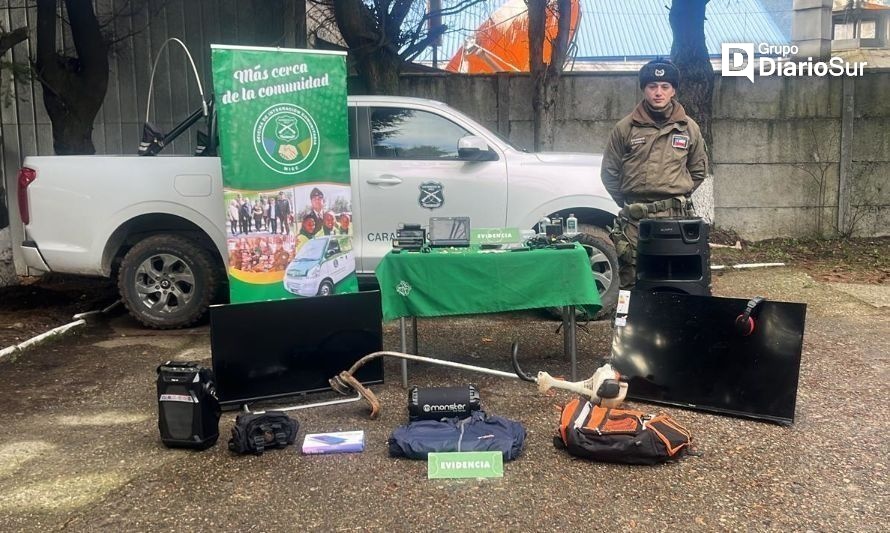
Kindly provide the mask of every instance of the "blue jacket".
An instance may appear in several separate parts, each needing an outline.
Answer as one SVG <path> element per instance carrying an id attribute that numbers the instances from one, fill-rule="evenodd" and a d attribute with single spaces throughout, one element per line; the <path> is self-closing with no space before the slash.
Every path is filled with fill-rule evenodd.
<path id="1" fill-rule="evenodd" d="M 391 456 L 418 459 L 426 459 L 429 452 L 487 451 L 501 451 L 505 462 L 516 458 L 522 451 L 526 434 L 525 428 L 519 422 L 493 415 L 489 416 L 484 411 L 476 411 L 468 418 L 445 418 L 441 420 L 419 420 L 397 428 L 388 441 Z"/>

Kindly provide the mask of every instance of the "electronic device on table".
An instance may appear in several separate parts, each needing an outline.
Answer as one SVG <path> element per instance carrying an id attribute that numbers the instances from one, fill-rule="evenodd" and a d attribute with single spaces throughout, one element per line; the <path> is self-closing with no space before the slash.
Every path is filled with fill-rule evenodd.
<path id="1" fill-rule="evenodd" d="M 431 217 L 429 224 L 429 234 L 428 232 L 429 243 L 431 247 L 468 247 L 470 243 L 470 217 Z"/>
<path id="2" fill-rule="evenodd" d="M 396 231 L 396 238 L 393 242 L 393 249 L 398 250 L 413 251 L 417 252 L 422 250 L 426 243 L 426 230 L 418 224 L 406 224 L 402 223 Z"/>

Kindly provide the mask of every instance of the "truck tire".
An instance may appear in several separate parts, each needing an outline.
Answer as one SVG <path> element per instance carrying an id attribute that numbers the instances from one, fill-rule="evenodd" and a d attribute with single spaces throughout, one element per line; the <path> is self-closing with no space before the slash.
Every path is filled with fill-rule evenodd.
<path id="1" fill-rule="evenodd" d="M 170 329 L 188 327 L 204 316 L 217 288 L 217 271 L 209 253 L 195 242 L 177 235 L 160 234 L 145 238 L 130 249 L 124 257 L 119 271 L 118 286 L 122 300 L 132 316 L 146 326 L 157 329 Z"/>
<path id="2" fill-rule="evenodd" d="M 590 259 L 592 274 L 600 296 L 602 308 L 591 319 L 599 320 L 611 317 L 617 304 L 619 287 L 617 254 L 608 234 L 604 229 L 594 226 L 584 224 L 579 226 L 580 233 L 571 239 L 585 246 L 589 246 L 595 251 Z M 549 308 L 550 313 L 558 318 L 562 319 L 562 308 Z"/>

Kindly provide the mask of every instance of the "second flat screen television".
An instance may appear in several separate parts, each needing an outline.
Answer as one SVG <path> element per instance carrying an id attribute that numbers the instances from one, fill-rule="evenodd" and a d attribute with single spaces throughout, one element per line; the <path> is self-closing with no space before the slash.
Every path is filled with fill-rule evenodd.
<path id="1" fill-rule="evenodd" d="M 300 394 L 330 390 L 328 379 L 346 369 L 363 356 L 382 349 L 382 315 L 379 291 L 338 295 L 218 306 L 211 307 L 211 347 L 214 375 L 220 404 L 233 405 Z M 379 358 L 363 366 L 355 375 L 365 385 L 383 382 L 383 360 Z"/>

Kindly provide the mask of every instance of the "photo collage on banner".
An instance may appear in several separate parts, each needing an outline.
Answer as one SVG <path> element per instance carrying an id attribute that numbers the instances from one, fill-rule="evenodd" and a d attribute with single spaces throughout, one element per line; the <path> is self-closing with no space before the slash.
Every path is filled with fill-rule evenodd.
<path id="1" fill-rule="evenodd" d="M 217 105 L 226 219 L 230 297 L 231 303 L 354 292 L 358 290 L 352 242 L 352 214 L 348 146 L 345 53 L 320 51 L 212 45 L 213 79 Z"/>

